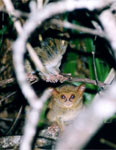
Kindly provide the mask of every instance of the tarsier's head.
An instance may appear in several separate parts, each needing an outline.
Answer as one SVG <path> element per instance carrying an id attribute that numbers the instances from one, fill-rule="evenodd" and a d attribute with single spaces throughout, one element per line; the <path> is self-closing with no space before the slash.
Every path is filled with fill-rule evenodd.
<path id="1" fill-rule="evenodd" d="M 79 104 L 82 99 L 83 93 L 85 89 L 85 85 L 83 84 L 79 86 L 69 85 L 64 85 L 53 90 L 53 98 L 60 107 L 66 108 L 70 108 L 74 107 Z"/>

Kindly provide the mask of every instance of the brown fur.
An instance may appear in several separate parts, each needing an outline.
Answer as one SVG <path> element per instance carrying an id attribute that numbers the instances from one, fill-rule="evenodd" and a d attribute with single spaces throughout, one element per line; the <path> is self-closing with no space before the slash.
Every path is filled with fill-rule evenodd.
<path id="1" fill-rule="evenodd" d="M 83 105 L 83 101 L 82 99 L 83 93 L 85 89 L 85 85 L 83 84 L 79 86 L 70 85 L 68 84 L 69 85 L 64 85 L 57 88 L 53 90 L 52 98 L 48 106 L 49 107 L 49 111 L 48 112 L 47 117 L 50 122 L 57 122 L 61 128 L 61 130 L 63 130 L 65 123 L 65 122 L 73 120 L 76 116 L 80 110 L 81 108 L 82 110 Z"/>

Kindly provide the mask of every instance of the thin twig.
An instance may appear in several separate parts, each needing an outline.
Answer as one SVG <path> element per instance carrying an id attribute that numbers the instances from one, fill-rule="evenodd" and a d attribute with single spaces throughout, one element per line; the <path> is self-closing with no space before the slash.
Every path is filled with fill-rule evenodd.
<path id="1" fill-rule="evenodd" d="M 71 79 L 69 79 L 69 82 L 80 82 L 92 84 L 98 86 L 103 87 L 107 85 L 108 84 L 101 82 L 99 80 L 97 85 L 96 80 L 89 79 L 87 78 L 83 78 L 71 77 Z"/>
<path id="2" fill-rule="evenodd" d="M 14 128 L 14 127 L 17 123 L 19 119 L 22 112 L 23 106 L 21 106 L 15 119 L 15 120 L 9 130 L 6 135 L 10 135 L 8 134 L 11 133 Z"/>
<path id="3" fill-rule="evenodd" d="M 2 106 L 2 103 L 7 99 L 15 94 L 16 94 L 17 91 L 14 91 L 12 92 L 6 96 L 1 99 L 0 100 L 0 106 Z M 9 102 L 5 102 L 4 105 L 8 103 Z"/>
<path id="4" fill-rule="evenodd" d="M 95 55 L 95 51 L 93 49 L 92 53 L 93 65 L 94 71 L 96 82 L 97 85 L 100 86 L 99 83 L 97 72 L 96 65 Z"/>
<path id="5" fill-rule="evenodd" d="M 19 91 L 14 91 L 12 92 L 6 96 L 1 99 L 0 100 L 0 106 L 1 108 L 4 104 L 5 105 L 9 102 L 6 101 L 5 103 L 4 101 L 17 93 Z M 32 85 L 36 83 L 37 82 L 39 81 L 37 80 L 34 81 L 30 83 Z M 11 99 L 12 101 L 14 100 L 12 99 Z M 11 101 L 10 102 L 11 104 Z M 2 104 L 3 102 L 3 105 Z"/>
<path id="6" fill-rule="evenodd" d="M 17 10 L 13 10 L 15 11 L 11 14 L 13 17 L 19 18 L 22 17 L 26 17 L 27 18 L 28 17 L 28 13 Z M 7 8 L 1 7 L 0 7 L 0 11 L 6 13 L 7 13 L 9 12 L 5 9 Z"/>
<path id="7" fill-rule="evenodd" d="M 15 80 L 14 78 L 9 78 L 11 79 L 7 79 L 0 81 L 0 87 L 4 86 L 4 85 L 13 83 Z"/>
<path id="8" fill-rule="evenodd" d="M 116 144 L 113 143 L 103 138 L 101 138 L 100 141 L 101 143 L 111 147 L 115 149 L 116 149 Z"/>

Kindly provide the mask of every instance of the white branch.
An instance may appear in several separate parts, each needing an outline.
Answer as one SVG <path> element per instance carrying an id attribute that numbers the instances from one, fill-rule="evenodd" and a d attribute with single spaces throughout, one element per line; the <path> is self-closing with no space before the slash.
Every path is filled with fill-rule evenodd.
<path id="1" fill-rule="evenodd" d="M 41 110 L 43 107 L 44 102 L 49 98 L 52 90 L 50 89 L 48 90 L 46 90 L 43 94 L 41 98 L 39 98 L 38 102 L 37 100 L 35 104 L 33 104 L 34 108 L 29 108 L 29 112 L 28 110 L 27 115 L 24 131 L 24 134 L 23 139 L 21 143 L 20 150 L 31 150 L 32 143 L 35 135 L 36 133 L 37 125 L 40 119 L 40 116 Z"/>
<path id="2" fill-rule="evenodd" d="M 110 43 L 112 47 L 115 51 L 115 57 L 116 55 L 116 19 L 110 11 L 111 10 L 107 10 L 103 12 L 102 12 L 99 18 L 104 28 L 105 36 L 106 34 L 106 39 L 109 40 Z"/>
<path id="3" fill-rule="evenodd" d="M 95 35 L 102 37 L 105 37 L 104 32 L 101 30 L 89 28 L 85 27 L 81 25 L 79 25 L 73 24 L 67 21 L 63 21 L 54 19 L 51 21 L 54 25 L 55 24 L 65 28 L 72 29 L 85 33 Z"/>

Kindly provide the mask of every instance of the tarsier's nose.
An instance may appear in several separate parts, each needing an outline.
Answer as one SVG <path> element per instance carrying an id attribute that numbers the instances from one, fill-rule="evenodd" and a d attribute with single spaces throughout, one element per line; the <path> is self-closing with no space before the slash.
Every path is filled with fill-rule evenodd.
<path id="1" fill-rule="evenodd" d="M 65 105 L 68 107 L 70 107 L 74 104 L 70 101 L 68 99 L 65 103 Z"/>

